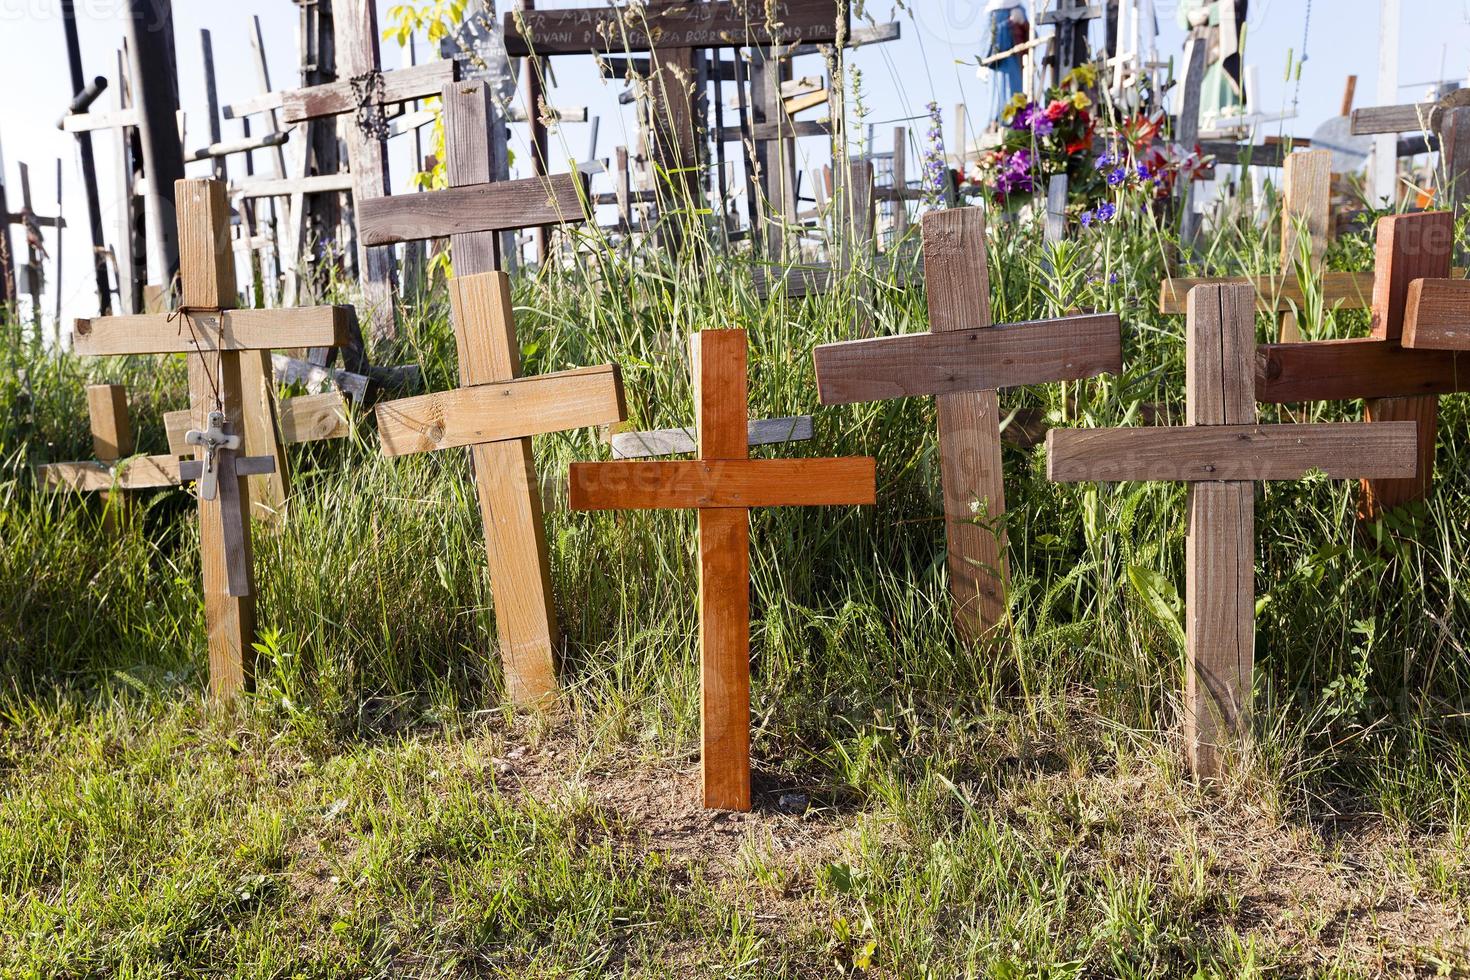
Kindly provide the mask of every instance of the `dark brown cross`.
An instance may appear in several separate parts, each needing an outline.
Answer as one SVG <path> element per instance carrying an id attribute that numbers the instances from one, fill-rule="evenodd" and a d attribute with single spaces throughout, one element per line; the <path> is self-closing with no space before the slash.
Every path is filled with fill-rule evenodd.
<path id="1" fill-rule="evenodd" d="M 174 314 L 106 317 L 75 322 L 73 348 L 78 355 L 116 355 L 182 353 L 188 355 L 190 401 L 199 459 L 180 465 L 180 479 L 215 483 L 212 499 L 200 487 L 199 510 L 204 609 L 209 649 L 211 691 L 218 697 L 227 697 L 253 683 L 255 605 L 250 528 L 250 489 L 246 478 L 274 470 L 275 458 L 244 456 L 236 442 L 248 419 L 242 354 L 285 346 L 334 346 L 344 341 L 352 313 L 350 306 L 272 310 L 234 310 L 237 297 L 229 211 L 224 183 L 211 180 L 179 180 L 175 198 L 181 254 L 182 307 Z"/>
<path id="2" fill-rule="evenodd" d="M 1335 478 L 1411 478 L 1417 466 L 1414 425 L 1406 422 L 1378 425 L 1351 423 L 1258 426 L 1252 381 L 1255 291 L 1248 285 L 1196 286 L 1188 296 L 1187 371 L 1187 426 L 1120 429 L 1054 429 L 1047 435 L 1048 478 L 1057 482 L 1187 481 L 1191 484 L 1186 562 L 1186 660 L 1185 741 L 1191 767 L 1202 777 L 1216 777 L 1221 771 L 1223 745 L 1246 732 L 1251 703 L 1254 648 L 1254 481 L 1297 480 L 1318 469 Z"/>
<path id="3" fill-rule="evenodd" d="M 749 509 L 766 507 L 874 504 L 875 466 L 873 458 L 750 460 L 748 451 L 746 333 L 742 329 L 704 331 L 691 337 L 691 360 L 694 377 L 698 458 L 684 461 L 624 461 L 570 464 L 570 505 L 575 510 L 696 509 L 699 513 L 702 779 L 704 806 L 715 809 L 750 810 Z"/>
<path id="4" fill-rule="evenodd" d="M 814 355 L 820 401 L 827 405 L 916 396 L 935 396 L 951 591 L 957 625 L 969 640 L 986 636 L 1006 616 L 1005 498 L 997 389 L 1121 373 L 1120 327 L 1116 314 L 1087 315 L 1018 324 L 991 323 L 984 211 L 976 207 L 930 213 L 923 220 L 924 263 L 931 331 L 818 346 Z"/>
<path id="5" fill-rule="evenodd" d="M 700 174 L 697 110 L 692 94 L 697 51 L 748 46 L 759 48 L 802 43 L 833 43 L 846 29 L 847 5 L 828 0 L 769 0 L 754 4 L 717 0 L 707 3 L 688 0 L 651 0 L 647 3 L 572 9 L 514 11 L 505 14 L 504 31 L 509 54 L 537 58 L 553 55 L 580 54 L 617 55 L 634 51 L 649 51 L 655 72 L 650 87 L 652 98 L 647 110 L 654 137 L 654 154 L 668 181 L 681 188 L 683 200 L 673 202 L 676 207 L 688 207 L 699 198 Z"/>
<path id="6" fill-rule="evenodd" d="M 1415 337 L 1418 320 L 1427 323 L 1434 306 L 1424 307 L 1422 291 L 1415 316 L 1416 330 L 1406 337 L 1405 325 L 1412 284 L 1417 280 L 1432 280 L 1428 295 L 1432 301 L 1452 290 L 1463 296 L 1462 287 L 1449 283 L 1455 219 L 1448 211 L 1386 217 L 1379 220 L 1372 301 L 1372 328 L 1370 337 L 1261 346 L 1257 356 L 1256 398 L 1265 404 L 1366 399 L 1365 417 L 1368 422 L 1411 421 L 1418 427 L 1420 464 L 1415 475 L 1404 479 L 1365 479 L 1359 511 L 1364 520 L 1378 519 L 1387 511 L 1424 498 L 1432 487 L 1438 423 L 1438 396 L 1470 390 L 1470 358 L 1459 357 L 1453 350 L 1419 349 L 1429 345 Z M 1428 341 L 1430 331 L 1425 328 L 1423 341 Z"/>
<path id="7" fill-rule="evenodd" d="M 449 288 L 462 385 L 460 389 L 380 404 L 377 410 L 383 453 L 389 456 L 471 446 L 507 690 L 516 703 L 541 706 L 556 694 L 555 656 L 561 640 L 552 595 L 540 489 L 532 453 L 532 435 L 622 421 L 626 416 L 620 376 L 615 364 L 522 379 L 509 279 L 499 268 L 498 233 L 514 229 L 585 221 L 582 179 L 573 175 L 494 182 L 488 131 L 496 120 L 485 81 L 447 84 L 442 93 L 448 190 L 371 199 L 358 206 L 359 236 L 372 246 L 449 236 L 455 273 Z"/>

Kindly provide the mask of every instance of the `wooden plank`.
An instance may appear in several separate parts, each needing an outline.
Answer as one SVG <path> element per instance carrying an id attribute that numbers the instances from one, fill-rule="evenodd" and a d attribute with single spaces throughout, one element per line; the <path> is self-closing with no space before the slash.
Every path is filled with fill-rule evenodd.
<path id="1" fill-rule="evenodd" d="M 287 197 L 298 194 L 350 192 L 353 180 L 351 173 L 317 175 L 304 178 L 284 178 L 243 181 L 233 185 L 230 190 L 231 198 L 248 199 L 267 197 Z"/>
<path id="2" fill-rule="evenodd" d="M 1368 337 L 1302 343 L 1263 345 L 1257 351 L 1256 396 L 1260 402 L 1275 404 L 1314 401 L 1335 401 L 1371 398 L 1447 394 L 1470 390 L 1470 357 L 1458 357 L 1453 351 L 1411 350 Z"/>
<path id="3" fill-rule="evenodd" d="M 711 808 L 749 811 L 751 794 L 749 748 L 750 712 L 748 511 L 701 512 L 699 516 L 699 597 L 701 636 L 701 766 L 704 806 Z M 689 338 L 698 448 L 707 465 L 722 466 L 747 460 L 747 334 L 742 329 L 700 331 Z"/>
<path id="4" fill-rule="evenodd" d="M 351 432 L 346 398 L 340 391 L 284 399 L 280 402 L 279 420 L 282 439 L 285 443 L 295 444 L 346 437 Z"/>
<path id="5" fill-rule="evenodd" d="M 1159 312 L 1169 315 L 1181 315 L 1186 312 L 1188 292 L 1198 285 L 1249 284 L 1255 287 L 1257 295 L 1257 311 L 1265 313 L 1284 312 L 1304 307 L 1306 299 L 1296 275 L 1280 276 L 1192 278 L 1175 278 L 1166 280 L 1161 284 Z M 1318 278 L 1322 291 L 1326 309 L 1367 309 L 1372 305 L 1373 273 L 1324 272 Z"/>
<path id="6" fill-rule="evenodd" d="M 275 460 L 268 456 L 236 456 L 234 463 L 234 470 L 237 476 L 252 478 L 267 475 L 275 468 Z M 199 460 L 183 460 L 176 463 L 181 479 L 187 482 L 199 481 L 203 476 L 203 462 Z"/>
<path id="7" fill-rule="evenodd" d="M 134 454 L 135 442 L 128 413 L 126 387 L 121 384 L 88 385 L 86 391 L 95 458 L 105 463 L 111 463 Z"/>
<path id="8" fill-rule="evenodd" d="M 355 112 L 359 105 L 350 82 L 346 80 L 279 94 L 283 121 L 289 125 L 333 115 Z M 383 73 L 383 104 L 391 105 L 437 96 L 445 85 L 455 81 L 455 63 L 451 60 L 440 60 Z M 338 42 L 344 49 L 362 45 L 363 41 L 354 39 L 354 31 L 364 22 L 360 14 L 345 16 L 346 28 L 338 31 Z M 344 62 L 343 73 L 351 70 Z"/>
<path id="9" fill-rule="evenodd" d="M 698 452 L 698 444 L 694 427 L 687 427 L 615 434 L 611 440 L 611 454 L 613 459 L 648 458 Z M 749 421 L 747 432 L 747 445 L 751 447 L 809 440 L 813 438 L 813 420 L 811 416 L 791 417 Z"/>
<path id="10" fill-rule="evenodd" d="M 751 808 L 750 749 L 749 572 L 749 514 L 746 509 L 701 510 L 698 516 L 700 648 L 701 652 L 701 766 L 703 805 L 708 808 L 747 811 Z"/>
<path id="11" fill-rule="evenodd" d="M 1403 321 L 1402 343 L 1405 348 L 1462 351 L 1470 350 L 1470 282 L 1438 279 L 1421 279 L 1410 283 L 1406 299 Z"/>
<path id="12" fill-rule="evenodd" d="M 489 232 L 586 221 L 578 175 L 561 174 L 548 177 L 475 184 L 438 191 L 378 198 L 357 204 L 359 233 L 368 244 L 376 246 L 478 232 Z"/>
<path id="13" fill-rule="evenodd" d="M 840 17 L 846 14 L 846 7 L 829 0 L 766 0 L 761 10 L 720 0 L 707 5 L 675 4 L 666 9 L 649 6 L 630 17 L 622 7 L 519 11 L 504 14 L 504 33 L 507 49 L 512 56 L 598 53 L 613 54 L 654 49 L 762 46 L 804 43 L 833 43 L 838 37 Z"/>
<path id="14" fill-rule="evenodd" d="M 324 368 L 307 361 L 274 352 L 271 356 L 273 370 L 277 383 L 283 385 L 299 384 L 309 389 L 316 389 L 331 385 L 345 394 L 356 403 L 361 404 L 365 401 L 372 379 L 367 376 L 335 368 Z"/>
<path id="15" fill-rule="evenodd" d="M 625 419 L 618 365 L 610 364 L 545 375 L 477 385 L 382 403 L 376 409 L 382 452 L 389 457 L 516 439 L 558 431 L 614 423 Z"/>
<path id="16" fill-rule="evenodd" d="M 229 120 L 243 119 L 249 116 L 278 110 L 283 107 L 287 93 L 268 91 L 241 99 L 222 106 L 222 118 Z"/>
<path id="17" fill-rule="evenodd" d="M 1248 424 L 1104 429 L 1052 429 L 1047 434 L 1049 480 L 1056 482 L 1101 482 L 1172 481 L 1195 482 L 1241 481 L 1245 482 L 1298 480 L 1317 470 L 1339 479 L 1411 477 L 1417 472 L 1416 431 L 1411 424 L 1370 426 L 1359 423 L 1316 423 L 1266 426 Z"/>
<path id="18" fill-rule="evenodd" d="M 162 353 L 187 353 L 218 350 L 234 352 L 337 345 L 346 342 L 350 307 L 334 306 L 270 310 L 225 310 L 220 313 L 148 314 L 75 320 L 72 349 L 78 355 L 120 355 Z"/>
<path id="19" fill-rule="evenodd" d="M 1391 216 L 1378 220 L 1375 264 L 1376 274 L 1372 313 L 1372 337 L 1397 343 L 1402 337 L 1410 287 L 1416 279 L 1447 279 L 1451 276 L 1455 221 L 1449 211 Z M 1366 520 L 1376 520 L 1389 510 L 1426 498 L 1433 484 L 1438 412 L 1437 397 L 1424 395 L 1367 401 L 1364 418 L 1371 422 L 1411 421 L 1418 429 L 1420 457 L 1425 463 L 1418 473 L 1403 479 L 1363 480 L 1359 514 Z M 1417 394 L 1411 390 L 1393 393 L 1404 396 Z"/>
<path id="20" fill-rule="evenodd" d="M 1439 105 L 1433 102 L 1424 103 L 1367 107 L 1354 110 L 1351 115 L 1351 134 L 1356 135 L 1390 134 L 1433 130 Z"/>
<path id="21" fill-rule="evenodd" d="M 950 585 L 957 625 L 964 636 L 974 641 L 986 637 L 1005 620 L 1008 576 L 1007 539 L 1001 520 L 1006 510 L 997 394 L 993 389 L 965 391 L 949 389 L 935 398 Z M 931 212 L 922 221 L 924 268 L 931 336 L 954 334 L 980 343 L 992 333 L 984 212 L 977 207 Z"/>
<path id="22" fill-rule="evenodd" d="M 816 459 L 815 458 L 769 460 L 618 461 L 601 463 L 572 463 L 570 471 L 570 507 L 579 510 L 740 508 L 871 504 L 875 502 L 875 465 L 871 458 Z"/>
<path id="23" fill-rule="evenodd" d="M 219 454 L 222 471 L 216 500 L 198 500 L 203 600 L 209 653 L 211 694 L 224 700 L 253 685 L 255 617 L 251 539 L 248 519 L 250 502 L 247 477 L 230 477 L 237 453 L 222 450 Z M 187 180 L 178 183 L 176 202 L 181 245 L 180 264 L 183 306 L 190 308 L 220 308 L 232 305 L 236 296 L 233 251 L 227 247 L 230 214 L 222 182 Z M 227 349 L 218 351 L 204 350 L 188 357 L 191 411 L 195 428 L 206 429 L 208 414 L 218 405 L 229 420 L 243 417 L 244 406 L 239 351 Z"/>
<path id="24" fill-rule="evenodd" d="M 1331 151 L 1316 150 L 1292 155 L 1283 162 L 1283 180 L 1282 244 L 1280 254 L 1280 267 L 1285 278 L 1301 280 L 1303 273 L 1314 281 L 1319 275 L 1331 234 Z M 1292 343 L 1301 339 L 1295 311 L 1289 310 L 1282 314 L 1280 321 L 1280 340 Z M 1304 255 L 1302 245 L 1304 239 L 1306 246 Z"/>
<path id="25" fill-rule="evenodd" d="M 253 350 L 239 353 L 244 414 L 240 426 L 244 440 L 243 454 L 269 457 L 273 462 L 273 468 L 265 473 L 252 475 L 249 481 L 252 516 L 268 523 L 275 523 L 284 515 L 290 493 L 289 464 L 279 426 L 273 371 L 269 351 Z"/>
<path id="26" fill-rule="evenodd" d="M 1058 319 L 977 328 L 973 319 L 966 325 L 957 317 L 950 321 L 955 325 L 941 332 L 880 337 L 818 346 L 814 352 L 820 402 L 829 405 L 895 398 L 979 391 L 1093 377 L 1106 373 L 1121 373 L 1120 323 L 1115 314 L 1089 314 Z"/>
<path id="27" fill-rule="evenodd" d="M 164 413 L 163 420 L 165 431 L 170 453 L 177 457 L 194 456 L 195 449 L 185 441 L 185 435 L 193 426 L 192 412 L 186 409 Z"/>
<path id="28" fill-rule="evenodd" d="M 1253 688 L 1254 632 L 1254 488 L 1249 482 L 1208 482 L 1192 488 L 1186 550 L 1186 686 L 1184 736 L 1189 765 L 1197 776 L 1212 778 L 1220 774 L 1222 748 L 1227 741 L 1247 732 Z M 1186 351 L 1187 436 L 1197 444 L 1222 426 L 1240 432 L 1257 421 L 1251 381 L 1251 354 L 1255 338 L 1252 294 L 1249 285 L 1200 287 L 1189 294 Z M 1212 467 L 1221 479 L 1227 474 L 1218 467 Z"/>
<path id="29" fill-rule="evenodd" d="M 182 482 L 179 473 L 179 461 L 172 455 L 160 455 L 123 459 L 114 467 L 102 462 L 83 462 L 48 464 L 37 467 L 37 472 L 47 484 L 54 486 L 66 486 L 82 492 L 149 489 L 180 486 Z"/>

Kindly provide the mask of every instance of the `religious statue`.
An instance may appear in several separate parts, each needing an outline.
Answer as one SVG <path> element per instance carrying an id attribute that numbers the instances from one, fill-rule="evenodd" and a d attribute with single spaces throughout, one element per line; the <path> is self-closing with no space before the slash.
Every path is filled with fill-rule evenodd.
<path id="1" fill-rule="evenodd" d="M 988 0 L 985 11 L 990 34 L 990 42 L 984 64 L 994 74 L 996 82 L 991 119 L 998 122 L 1005 107 L 1015 94 L 1024 90 L 1022 53 L 1012 51 L 1030 39 L 1030 26 L 1025 9 L 1025 0 Z M 1014 52 L 993 61 L 989 60 L 1008 52 Z"/>
<path id="2" fill-rule="evenodd" d="M 1206 68 L 1201 91 L 1200 110 L 1202 118 L 1215 118 L 1238 113 L 1245 102 L 1241 48 L 1241 32 L 1247 18 L 1248 0 L 1180 0 L 1177 12 L 1178 25 L 1186 31 L 1200 31 L 1207 40 Z"/>

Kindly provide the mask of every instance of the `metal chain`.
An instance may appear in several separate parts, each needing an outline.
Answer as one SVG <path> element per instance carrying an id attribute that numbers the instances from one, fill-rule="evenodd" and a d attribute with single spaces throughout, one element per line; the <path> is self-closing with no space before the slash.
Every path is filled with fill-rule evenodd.
<path id="1" fill-rule="evenodd" d="M 384 107 L 385 91 L 383 72 L 376 70 L 371 70 L 349 79 L 352 91 L 357 104 L 356 121 L 361 131 L 371 139 L 385 140 L 390 133 Z"/>

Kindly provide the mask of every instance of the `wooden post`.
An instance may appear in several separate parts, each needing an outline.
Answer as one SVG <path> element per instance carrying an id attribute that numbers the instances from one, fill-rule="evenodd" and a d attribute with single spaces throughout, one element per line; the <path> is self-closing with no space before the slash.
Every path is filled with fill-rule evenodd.
<path id="1" fill-rule="evenodd" d="M 933 394 L 936 398 L 941 476 L 951 590 L 957 627 L 966 640 L 983 640 L 1005 619 L 1007 574 L 1004 488 L 997 388 L 1121 373 L 1120 327 L 1116 315 L 1092 315 L 992 328 L 983 211 L 977 207 L 929 213 L 923 220 L 924 253 L 931 333 L 894 336 L 818 346 L 814 352 L 819 398 L 826 405 Z"/>
<path id="2" fill-rule="evenodd" d="M 1440 165 L 1444 191 L 1441 198 L 1458 220 L 1465 213 L 1467 202 L 1470 202 L 1470 107 L 1445 108 L 1439 127 Z M 1470 264 L 1470 245 L 1461 239 L 1455 244 L 1454 258 L 1456 263 L 1462 265 Z"/>
<path id="3" fill-rule="evenodd" d="M 773 460 L 748 459 L 746 409 L 746 335 L 742 329 L 699 332 L 691 338 L 691 362 L 694 378 L 699 458 L 691 461 L 618 461 L 606 463 L 573 463 L 569 473 L 571 507 L 578 510 L 641 509 L 697 509 L 699 513 L 702 780 L 704 805 L 711 809 L 750 810 L 750 721 L 748 512 L 751 507 L 869 504 L 875 500 L 875 467 L 872 458 Z"/>
<path id="4" fill-rule="evenodd" d="M 1184 737 L 1188 764 L 1200 778 L 1213 779 L 1223 775 L 1225 747 L 1249 734 L 1254 644 L 1254 554 L 1253 481 L 1296 480 L 1318 469 L 1335 478 L 1403 477 L 1414 472 L 1417 463 L 1414 426 L 1345 424 L 1257 425 L 1251 380 L 1255 358 L 1254 291 L 1249 284 L 1196 286 L 1188 295 L 1187 384 L 1187 425 L 1180 427 L 1051 430 L 1047 436 L 1048 477 L 1055 482 L 1181 480 L 1191 484 L 1189 528 L 1186 550 L 1186 658 Z"/>
<path id="5" fill-rule="evenodd" d="M 155 284 L 172 294 L 174 279 L 181 271 L 174 193 L 175 184 L 184 178 L 184 160 L 177 119 L 179 104 L 171 6 L 171 0 L 128 0 L 129 16 L 127 33 L 133 101 L 137 108 L 137 131 L 141 145 L 144 183 L 144 210 L 146 214 L 149 274 Z"/>
<path id="6" fill-rule="evenodd" d="M 319 270 L 330 255 L 329 247 L 341 222 L 341 203 L 339 193 L 308 194 L 292 194 L 288 213 L 291 226 L 290 240 L 294 251 L 287 275 L 284 305 L 293 305 L 307 301 L 306 293 L 315 294 L 315 288 L 303 292 L 299 279 L 293 280 L 308 264 Z M 337 79 L 334 19 L 331 0 L 294 0 L 300 8 L 299 40 L 301 61 L 299 83 L 303 89 L 334 83 Z M 312 174 L 334 174 L 341 171 L 336 116 L 327 116 L 306 121 L 299 177 L 304 178 Z M 316 253 L 308 257 L 305 248 L 312 244 Z"/>
<path id="7" fill-rule="evenodd" d="M 1201 105 L 1201 93 L 1206 66 L 1206 57 L 1208 46 L 1207 29 L 1197 29 L 1192 32 L 1185 51 L 1185 71 L 1180 113 L 1177 122 L 1176 141 L 1191 153 L 1198 142 Z M 1187 249 L 1192 249 L 1197 241 L 1200 228 L 1200 219 L 1194 208 L 1194 189 L 1192 180 L 1180 179 L 1175 186 L 1175 194 L 1181 208 L 1181 244 Z"/>
<path id="8" fill-rule="evenodd" d="M 908 147 L 906 127 L 894 128 L 893 147 L 892 183 L 895 193 L 894 206 L 894 244 L 902 241 L 907 235 L 910 223 L 907 201 L 908 187 L 907 167 Z"/>
<path id="9" fill-rule="evenodd" d="M 1380 104 L 1388 105 L 1398 102 L 1398 52 L 1401 20 L 1399 0 L 1379 0 L 1379 47 L 1377 97 Z M 1394 209 L 1397 199 L 1397 174 L 1398 162 L 1397 139 L 1394 135 L 1382 134 L 1375 139 L 1371 158 L 1370 183 L 1371 203 L 1376 204 L 1386 200 L 1390 209 Z"/>
<path id="10" fill-rule="evenodd" d="M 10 224 L 6 190 L 6 177 L 3 153 L 0 153 L 0 311 L 13 314 L 17 299 L 14 261 L 10 238 Z"/>
<path id="11" fill-rule="evenodd" d="M 1283 277 L 1290 277 L 1298 267 L 1301 234 L 1307 235 L 1309 253 L 1305 268 L 1299 270 L 1314 278 L 1320 271 L 1331 236 L 1331 150 L 1313 150 L 1289 155 L 1283 160 L 1283 203 L 1280 263 Z M 1286 311 L 1280 317 L 1280 338 L 1283 343 L 1302 340 L 1294 312 Z"/>
<path id="12" fill-rule="evenodd" d="M 128 413 L 126 387 L 122 385 L 105 384 L 86 387 L 95 458 L 104 464 L 111 466 L 134 454 L 136 446 Z M 115 533 L 121 525 L 126 523 L 131 514 L 131 502 L 127 490 L 113 489 L 106 493 L 104 508 L 104 525 L 110 532 Z"/>

